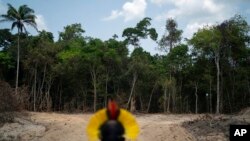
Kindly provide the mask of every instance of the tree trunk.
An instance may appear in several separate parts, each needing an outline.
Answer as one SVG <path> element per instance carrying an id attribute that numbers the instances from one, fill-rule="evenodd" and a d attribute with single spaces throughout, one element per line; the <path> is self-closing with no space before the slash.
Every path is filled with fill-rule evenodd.
<path id="1" fill-rule="evenodd" d="M 130 112 L 135 112 L 136 111 L 135 102 L 136 104 L 135 96 L 132 96 L 130 104 Z"/>
<path id="2" fill-rule="evenodd" d="M 230 113 L 232 113 L 232 107 L 230 97 L 230 93 L 229 95 L 228 89 L 226 90 L 227 92 L 228 103 L 229 107 Z"/>
<path id="3" fill-rule="evenodd" d="M 95 113 L 96 111 L 97 97 L 97 84 L 96 80 L 97 82 L 96 77 L 96 70 L 95 72 L 94 68 L 92 68 L 91 73 L 92 78 L 92 82 L 94 89 L 94 104 L 93 107 Z"/>
<path id="4" fill-rule="evenodd" d="M 212 83 L 212 78 L 210 76 L 210 91 L 209 89 L 210 93 L 209 95 L 210 97 L 209 101 L 210 99 L 210 113 L 212 113 L 212 87 L 211 89 L 212 85 L 211 87 Z"/>
<path id="5" fill-rule="evenodd" d="M 215 56 L 215 61 L 217 72 L 217 97 L 216 110 L 216 114 L 219 114 L 220 112 L 220 68 L 219 64 L 220 66 L 219 61 L 220 58 L 219 57 L 219 52 L 217 52 Z"/>
<path id="6" fill-rule="evenodd" d="M 171 87 L 170 85 L 171 89 L 171 90 L 169 88 L 168 95 L 168 103 L 167 112 L 170 113 L 170 103 L 171 91 L 172 89 L 173 91 L 172 82 L 172 77 L 170 72 L 170 83 Z"/>
<path id="7" fill-rule="evenodd" d="M 167 108 L 167 87 L 164 88 L 164 113 L 169 112 L 169 105 L 168 105 L 168 108 Z M 169 100 L 168 100 L 168 103 L 169 103 Z M 168 99 L 169 99 L 169 96 Z M 167 109 L 166 108 L 167 108 Z"/>
<path id="8" fill-rule="evenodd" d="M 150 106 L 151 104 L 152 96 L 153 94 L 157 83 L 156 82 L 151 92 L 150 97 L 148 104 L 147 113 L 149 113 Z"/>
<path id="9" fill-rule="evenodd" d="M 141 108 L 140 106 L 141 109 L 139 110 L 143 111 L 144 109 L 143 101 L 142 98 L 141 93 L 139 99 L 140 97 L 140 104 Z"/>
<path id="10" fill-rule="evenodd" d="M 19 73 L 19 68 L 20 54 L 20 46 L 19 41 L 20 43 L 19 39 L 20 41 L 20 29 L 18 29 L 18 39 L 17 54 L 17 61 L 16 76 L 16 80 L 15 93 L 17 96 L 18 92 L 18 87 Z"/>
<path id="11" fill-rule="evenodd" d="M 106 86 L 105 90 L 106 88 L 105 93 L 105 108 L 107 106 L 107 102 L 108 88 L 108 83 L 109 75 L 107 70 L 106 81 Z"/>
<path id="12" fill-rule="evenodd" d="M 172 86 L 171 90 L 172 88 L 171 93 L 172 91 L 172 97 L 171 95 L 172 99 L 172 112 L 175 112 L 176 110 L 176 95 L 177 95 L 175 86 L 174 85 L 170 85 Z"/>
<path id="13" fill-rule="evenodd" d="M 167 112 L 170 113 L 170 101 L 171 93 L 169 89 L 168 96 L 168 101 Z"/>
<path id="14" fill-rule="evenodd" d="M 62 109 L 62 88 L 61 83 L 60 81 L 59 92 L 59 111 L 63 110 Z"/>
<path id="15" fill-rule="evenodd" d="M 39 106 L 38 104 L 39 110 L 43 110 L 41 109 L 48 107 L 44 105 L 46 105 L 46 90 L 43 91 L 44 87 L 45 80 L 46 74 L 47 66 L 45 63 L 43 71 L 43 75 L 42 82 L 37 84 L 39 84 L 38 91 L 39 89 L 38 94 L 39 97 L 37 98 L 38 100 L 36 101 L 40 101 L 38 103 L 40 102 Z"/>
<path id="16" fill-rule="evenodd" d="M 235 74 L 233 69 L 233 76 L 232 80 L 233 78 L 233 82 L 232 95 L 232 105 L 235 105 Z"/>
<path id="17" fill-rule="evenodd" d="M 46 108 L 47 112 L 50 111 L 51 111 L 52 103 L 50 94 L 50 90 L 53 82 L 52 83 L 52 78 L 50 74 L 50 78 L 47 84 L 46 100 L 46 106 L 47 110 Z"/>
<path id="18" fill-rule="evenodd" d="M 46 75 L 47 65 L 45 64 L 43 72 L 43 76 L 42 83 L 40 89 L 40 94 L 42 94 L 42 91 L 44 87 L 44 84 Z"/>
<path id="19" fill-rule="evenodd" d="M 173 43 L 171 39 L 170 41 L 170 45 L 169 54 L 171 52 L 173 47 Z"/>
<path id="20" fill-rule="evenodd" d="M 183 97 L 182 96 L 182 91 L 183 81 L 182 78 L 180 84 L 179 88 L 180 92 L 179 90 L 180 97 L 179 102 L 179 111 L 176 112 L 183 112 L 183 105 L 182 101 Z"/>
<path id="21" fill-rule="evenodd" d="M 195 112 L 197 115 L 198 111 L 198 93 L 197 95 L 198 87 L 198 83 L 195 83 L 195 98 L 196 96 L 195 105 Z"/>
<path id="22" fill-rule="evenodd" d="M 58 106 L 59 111 L 63 110 L 62 109 L 62 78 L 60 78 L 58 86 L 59 102 L 57 103 L 59 103 Z"/>
<path id="23" fill-rule="evenodd" d="M 220 96 L 220 101 L 219 112 L 222 113 L 223 111 L 224 97 L 224 91 L 223 93 L 224 89 L 224 81 L 222 68 L 220 68 L 220 93 L 219 98 Z"/>
<path id="24" fill-rule="evenodd" d="M 129 104 L 131 100 L 133 93 L 134 89 L 137 79 L 137 74 L 135 71 L 133 75 L 133 80 L 131 90 L 130 95 L 128 100 L 126 109 L 130 108 L 129 107 Z"/>
<path id="25" fill-rule="evenodd" d="M 36 89 L 37 81 L 37 62 L 35 66 L 35 70 L 34 83 L 34 92 L 33 90 L 34 94 L 34 99 L 33 102 L 34 100 L 33 107 L 35 112 L 36 110 L 36 95 L 37 87 Z"/>

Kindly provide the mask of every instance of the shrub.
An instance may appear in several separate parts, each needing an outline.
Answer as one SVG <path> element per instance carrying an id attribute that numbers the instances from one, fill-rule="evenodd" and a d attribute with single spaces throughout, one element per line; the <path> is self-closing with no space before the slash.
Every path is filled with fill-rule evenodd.
<path id="1" fill-rule="evenodd" d="M 0 123 L 9 122 L 13 121 L 14 117 L 13 111 L 16 111 L 18 106 L 18 104 L 17 100 L 14 96 L 14 89 L 10 87 L 11 86 L 7 83 L 3 81 L 0 81 Z"/>

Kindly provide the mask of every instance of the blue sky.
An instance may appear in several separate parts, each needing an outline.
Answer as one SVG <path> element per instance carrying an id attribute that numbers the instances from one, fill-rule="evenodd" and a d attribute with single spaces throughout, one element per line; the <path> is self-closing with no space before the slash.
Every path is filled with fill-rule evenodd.
<path id="1" fill-rule="evenodd" d="M 17 8 L 21 5 L 26 4 L 34 10 L 37 17 L 36 21 L 40 30 L 43 29 L 53 33 L 56 40 L 58 39 L 58 32 L 63 31 L 64 26 L 75 23 L 81 23 L 83 28 L 87 32 L 83 35 L 100 38 L 106 40 L 112 37 L 112 35 L 117 34 L 120 38 L 123 30 L 128 27 L 134 27 L 140 20 L 146 16 L 152 18 L 152 27 L 156 28 L 160 38 L 164 33 L 164 27 L 167 18 L 172 17 L 178 22 L 179 28 L 183 30 L 183 38 L 190 38 L 194 32 L 205 25 L 210 25 L 218 23 L 235 15 L 236 14 L 241 14 L 250 24 L 250 0 L 49 0 L 0 0 L 0 14 L 4 14 L 7 10 L 7 3 L 13 4 L 12 5 Z M 156 49 L 157 45 L 148 39 L 141 41 L 141 46 L 152 54 L 159 53 Z M 9 28 L 11 25 L 0 23 L 0 28 Z M 131 46 L 129 50 L 133 50 Z"/>

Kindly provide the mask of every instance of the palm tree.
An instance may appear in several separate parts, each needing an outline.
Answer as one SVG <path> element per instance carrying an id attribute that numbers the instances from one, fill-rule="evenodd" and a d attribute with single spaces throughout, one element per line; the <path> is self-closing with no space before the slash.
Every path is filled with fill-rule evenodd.
<path id="1" fill-rule="evenodd" d="M 20 33 L 23 33 L 24 30 L 26 34 L 28 33 L 26 29 L 25 24 L 29 25 L 33 27 L 37 30 L 37 26 L 35 20 L 36 16 L 34 14 L 34 10 L 30 8 L 26 5 L 24 5 L 20 6 L 18 10 L 14 8 L 11 4 L 8 4 L 8 9 L 7 14 L 0 15 L 1 19 L 0 22 L 12 22 L 11 30 L 13 30 L 16 26 L 18 30 L 18 37 L 17 54 L 17 62 L 16 77 L 16 81 L 15 94 L 17 94 L 18 85 L 19 71 L 19 61 L 20 55 L 19 57 L 20 50 L 19 43 Z"/>

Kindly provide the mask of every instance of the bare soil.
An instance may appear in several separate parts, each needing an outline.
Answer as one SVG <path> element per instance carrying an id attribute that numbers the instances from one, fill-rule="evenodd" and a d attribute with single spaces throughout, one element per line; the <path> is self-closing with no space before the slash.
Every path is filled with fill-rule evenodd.
<path id="1" fill-rule="evenodd" d="M 220 141 L 228 140 L 228 134 L 227 136 L 228 129 L 226 126 L 233 122 L 239 123 L 250 124 L 250 114 L 244 114 L 231 116 L 225 115 L 216 116 L 212 115 L 205 115 L 183 114 L 136 114 L 137 120 L 140 126 L 141 132 L 139 136 L 138 141 L 185 141 L 208 140 L 222 140 Z M 87 141 L 85 130 L 87 124 L 92 114 L 72 114 L 50 113 L 41 113 L 29 112 L 29 117 L 21 117 L 15 118 L 14 123 L 7 123 L 0 127 L 0 141 L 9 141 L 13 140 L 34 141 Z"/>
<path id="2" fill-rule="evenodd" d="M 193 121 L 186 121 L 181 125 L 185 128 L 193 135 L 195 136 L 198 141 L 228 141 L 229 139 L 229 132 L 230 126 L 231 124 L 238 125 L 246 125 L 250 124 L 250 115 L 245 115 L 247 114 L 241 115 L 216 115 L 210 115 L 206 114 L 208 115 L 203 115 Z"/>

